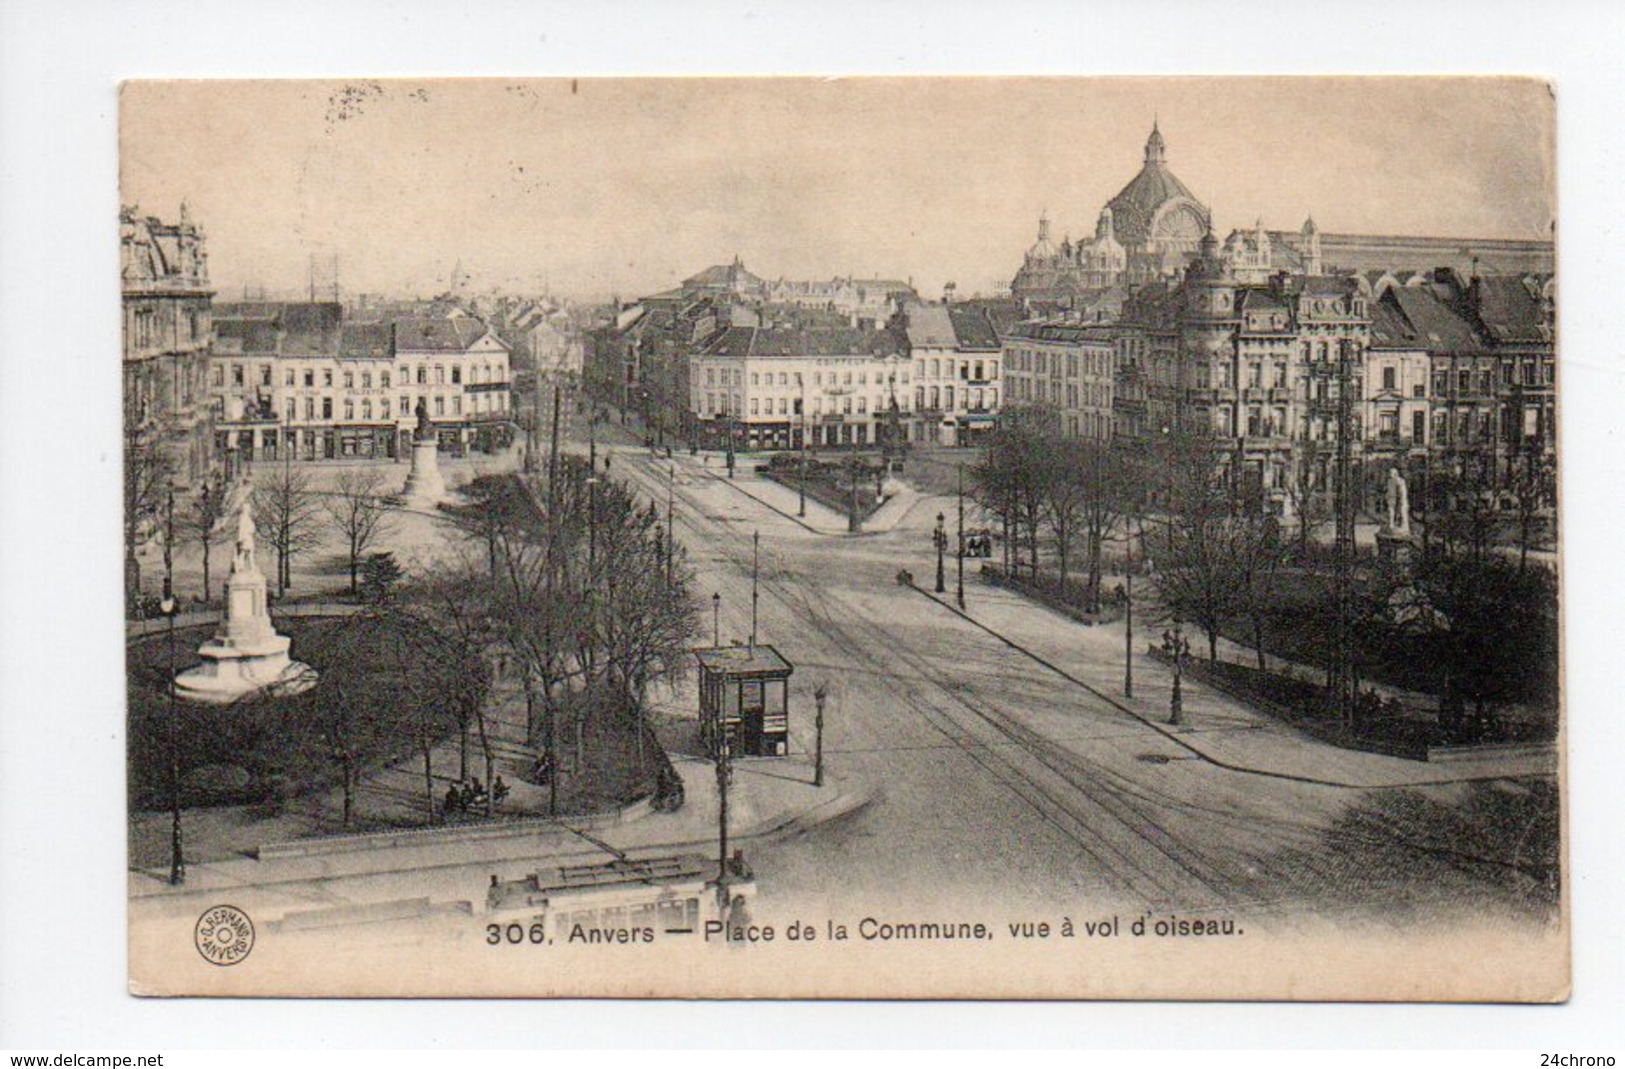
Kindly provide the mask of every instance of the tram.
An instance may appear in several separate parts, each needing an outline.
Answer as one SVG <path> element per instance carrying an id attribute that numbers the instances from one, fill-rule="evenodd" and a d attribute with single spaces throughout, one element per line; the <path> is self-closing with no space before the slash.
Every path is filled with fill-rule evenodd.
<path id="1" fill-rule="evenodd" d="M 755 880 L 739 854 L 729 864 L 729 873 L 719 885 L 716 860 L 698 854 L 638 859 L 623 859 L 543 870 L 515 880 L 501 881 L 493 874 L 487 895 L 488 939 L 513 943 L 648 942 L 674 936 L 703 935 L 707 923 L 724 921 L 741 911 L 756 894 Z"/>

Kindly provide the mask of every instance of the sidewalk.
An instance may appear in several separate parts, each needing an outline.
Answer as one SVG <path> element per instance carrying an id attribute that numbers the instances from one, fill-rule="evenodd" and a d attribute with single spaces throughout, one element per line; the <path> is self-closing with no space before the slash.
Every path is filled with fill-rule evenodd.
<path id="1" fill-rule="evenodd" d="M 849 535 L 847 515 L 829 507 L 809 496 L 806 501 L 806 516 L 799 516 L 800 495 L 797 489 L 756 474 L 752 465 L 738 463 L 734 479 L 728 479 L 725 467 L 694 467 L 695 474 L 704 474 L 763 505 L 812 532 L 825 535 Z M 892 531 L 922 497 L 919 491 L 900 480 L 892 479 L 889 484 L 893 492 L 880 507 L 863 522 L 861 535 Z"/>
<path id="2" fill-rule="evenodd" d="M 1333 786 L 1365 789 L 1422 786 L 1486 779 L 1555 774 L 1557 764 L 1551 756 L 1495 756 L 1451 761 L 1447 766 L 1334 747 L 1187 677 L 1182 682 L 1182 725 L 1168 725 L 1172 684 L 1170 671 L 1146 652 L 1158 629 L 1149 620 L 1135 623 L 1134 699 L 1123 698 L 1125 625 L 1084 626 L 1008 590 L 977 582 L 966 591 L 967 612 L 958 613 L 951 595 L 936 595 L 921 586 L 913 589 L 994 635 L 1040 664 L 1065 676 L 1207 762 L 1231 770 Z"/>
<path id="3" fill-rule="evenodd" d="M 287 895 L 290 901 L 311 899 L 310 892 L 293 886 L 313 882 L 320 884 L 322 900 L 358 900 L 332 884 L 348 879 L 387 878 L 408 874 L 414 878 L 476 866 L 523 862 L 532 870 L 554 864 L 608 859 L 611 850 L 634 855 L 715 852 L 718 832 L 718 797 L 714 765 L 702 759 L 673 755 L 674 766 L 684 782 L 685 802 L 679 811 L 663 814 L 635 804 L 619 822 L 613 817 L 537 819 L 512 822 L 504 829 L 480 823 L 426 832 L 407 843 L 369 846 L 357 842 L 355 849 L 265 860 L 242 856 L 207 862 L 190 862 L 183 892 L 168 887 L 166 870 L 131 870 L 128 882 L 131 901 L 171 899 L 180 894 L 207 893 L 251 887 Z M 861 809 L 878 795 L 873 785 L 827 773 L 823 787 L 814 787 L 811 760 L 799 756 L 780 759 L 745 759 L 736 762 L 729 798 L 730 842 L 742 845 L 803 831 Z"/>

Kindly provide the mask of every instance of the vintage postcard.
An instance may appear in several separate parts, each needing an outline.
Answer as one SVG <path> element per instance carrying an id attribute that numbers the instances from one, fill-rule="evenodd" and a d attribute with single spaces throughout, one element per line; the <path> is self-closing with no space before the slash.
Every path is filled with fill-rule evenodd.
<path id="1" fill-rule="evenodd" d="M 130 988 L 144 995 L 1245 999 L 1561 1002 L 1570 990 L 1559 590 L 1555 87 L 1532 78 L 1051 79 L 969 78 L 131 81 L 120 102 Z"/>

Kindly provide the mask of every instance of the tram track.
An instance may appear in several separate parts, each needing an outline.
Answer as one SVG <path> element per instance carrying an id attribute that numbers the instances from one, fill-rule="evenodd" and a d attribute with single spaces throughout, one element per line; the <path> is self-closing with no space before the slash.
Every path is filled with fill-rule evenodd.
<path id="1" fill-rule="evenodd" d="M 1094 770 L 981 696 L 970 697 L 966 683 L 931 662 L 930 655 L 910 647 L 862 613 L 845 611 L 833 603 L 831 591 L 815 583 L 787 581 L 797 574 L 779 564 L 758 580 L 758 590 L 773 598 L 851 664 L 876 675 L 895 676 L 898 661 L 945 699 L 934 703 L 916 690 L 901 695 L 901 702 L 948 743 L 1036 813 L 1096 865 L 1102 876 L 1115 888 L 1157 905 L 1220 907 L 1232 897 L 1228 880 L 1205 858 L 1179 844 L 1162 827 L 1163 819 L 1093 781 Z M 710 510 L 685 489 L 672 495 L 685 503 L 684 526 L 697 536 L 709 536 L 707 550 L 722 549 L 725 562 L 742 571 L 748 571 L 750 537 L 728 525 L 704 531 L 693 517 L 710 515 Z M 657 480 L 644 465 L 629 465 L 647 492 Z M 882 665 L 874 651 L 884 649 L 892 663 Z M 1117 835 L 1099 827 L 1102 816 Z M 961 711 L 962 719 L 947 713 L 950 706 Z M 988 742 L 987 731 L 1000 741 Z"/>

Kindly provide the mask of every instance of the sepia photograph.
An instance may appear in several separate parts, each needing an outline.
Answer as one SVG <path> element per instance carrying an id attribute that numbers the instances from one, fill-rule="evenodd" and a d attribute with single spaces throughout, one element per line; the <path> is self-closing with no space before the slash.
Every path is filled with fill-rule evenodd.
<path id="1" fill-rule="evenodd" d="M 1117 999 L 1562 1002 L 1570 996 L 1571 890 L 1566 825 L 1555 85 L 1535 77 L 860 77 L 127 80 L 118 92 L 128 987 L 140 996 Z"/>

